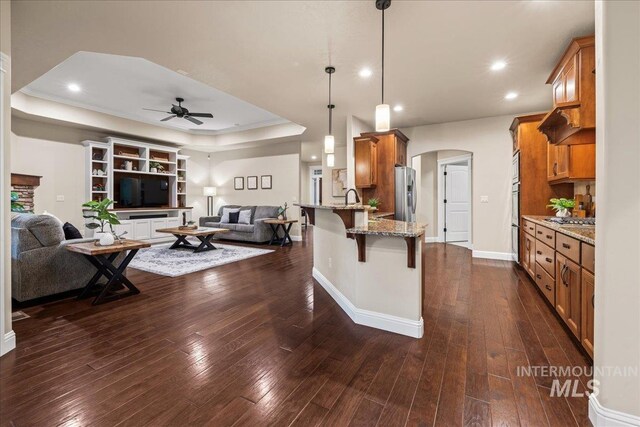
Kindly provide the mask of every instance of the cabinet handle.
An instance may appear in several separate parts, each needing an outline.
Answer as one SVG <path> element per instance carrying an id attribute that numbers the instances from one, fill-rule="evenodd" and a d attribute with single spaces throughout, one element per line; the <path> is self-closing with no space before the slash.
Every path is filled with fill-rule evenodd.
<path id="1" fill-rule="evenodd" d="M 545 260 L 550 263 L 551 263 L 554 261 L 550 258 L 546 257 Z"/>
<path id="2" fill-rule="evenodd" d="M 556 176 L 557 174 L 557 166 L 558 166 L 557 162 L 554 162 L 553 169 L 553 175 Z"/>
<path id="3" fill-rule="evenodd" d="M 569 244 L 565 243 L 562 244 L 563 248 L 570 249 L 571 247 Z"/>
<path id="4" fill-rule="evenodd" d="M 542 252 L 541 251 L 537 251 L 535 252 L 539 255 L 542 255 Z"/>
<path id="5" fill-rule="evenodd" d="M 552 238 L 553 240 L 553 236 L 551 235 L 546 235 L 546 238 L 551 240 Z"/>
<path id="6" fill-rule="evenodd" d="M 529 250 L 530 248 L 530 241 L 528 240 L 524 241 L 526 242 L 526 249 Z"/>
<path id="7" fill-rule="evenodd" d="M 538 279 L 542 279 L 542 276 L 540 274 L 536 274 L 536 276 Z"/>
<path id="8" fill-rule="evenodd" d="M 549 285 L 545 285 L 545 288 L 549 291 L 553 290 L 552 289 Z"/>
<path id="9" fill-rule="evenodd" d="M 543 234 L 542 231 L 539 231 L 536 233 L 542 235 Z"/>
<path id="10" fill-rule="evenodd" d="M 561 274 L 561 279 L 563 283 L 567 288 L 568 286 L 568 284 L 566 279 L 565 278 L 565 274 L 567 270 L 568 272 L 568 267 L 566 264 L 562 267 Z"/>

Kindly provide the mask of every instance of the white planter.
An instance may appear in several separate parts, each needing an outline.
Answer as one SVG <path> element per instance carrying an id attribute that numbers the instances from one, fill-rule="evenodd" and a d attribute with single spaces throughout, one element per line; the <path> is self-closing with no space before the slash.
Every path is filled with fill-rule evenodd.
<path id="1" fill-rule="evenodd" d="M 565 208 L 566 209 L 561 209 L 556 212 L 556 217 L 560 217 L 563 218 L 571 216 L 569 210 Z"/>
<path id="2" fill-rule="evenodd" d="M 114 244 L 115 240 L 115 238 L 112 233 L 108 232 L 96 232 L 98 233 L 94 233 L 94 237 L 98 240 L 100 245 L 103 246 L 109 246 Z"/>

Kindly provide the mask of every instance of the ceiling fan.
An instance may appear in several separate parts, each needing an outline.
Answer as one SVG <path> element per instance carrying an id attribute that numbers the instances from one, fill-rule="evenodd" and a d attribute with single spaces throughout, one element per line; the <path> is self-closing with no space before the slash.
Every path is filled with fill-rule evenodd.
<path id="1" fill-rule="evenodd" d="M 142 109 L 149 111 L 162 112 L 171 115 L 159 121 L 167 121 L 172 119 L 176 117 L 185 119 L 197 125 L 201 125 L 204 123 L 194 117 L 213 118 L 213 115 L 210 113 L 195 113 L 191 112 L 180 104 L 185 100 L 179 97 L 175 99 L 178 103 L 178 105 L 172 104 L 172 107 L 169 112 L 163 110 L 159 110 L 144 108 Z"/>

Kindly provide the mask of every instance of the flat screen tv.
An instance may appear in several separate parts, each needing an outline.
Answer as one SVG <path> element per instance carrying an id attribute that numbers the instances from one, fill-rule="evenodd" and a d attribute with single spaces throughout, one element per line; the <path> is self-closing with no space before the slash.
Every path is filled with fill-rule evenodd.
<path id="1" fill-rule="evenodd" d="M 117 202 L 116 207 L 121 208 L 158 207 L 170 206 L 169 199 L 169 187 L 168 178 L 158 177 L 124 177 L 120 179 L 117 197 Z"/>

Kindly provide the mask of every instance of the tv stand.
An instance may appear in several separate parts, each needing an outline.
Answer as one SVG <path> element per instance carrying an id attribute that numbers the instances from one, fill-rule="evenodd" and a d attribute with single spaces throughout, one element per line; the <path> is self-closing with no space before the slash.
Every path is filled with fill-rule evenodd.
<path id="1" fill-rule="evenodd" d="M 178 208 L 176 207 L 166 207 L 164 208 L 124 208 L 111 210 L 118 215 L 121 224 L 114 226 L 114 230 L 119 235 L 126 231 L 125 238 L 147 241 L 151 243 L 170 241 L 172 237 L 162 233 L 157 233 L 156 230 L 160 229 L 177 227 L 182 225 L 182 214 L 185 213 L 187 220 L 191 220 L 191 207 Z"/>

